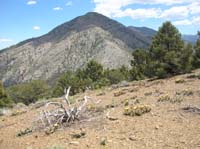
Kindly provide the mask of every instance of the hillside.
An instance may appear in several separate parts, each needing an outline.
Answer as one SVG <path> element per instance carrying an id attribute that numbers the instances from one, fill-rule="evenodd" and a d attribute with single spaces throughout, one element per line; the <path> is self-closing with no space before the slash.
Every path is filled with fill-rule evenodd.
<path id="1" fill-rule="evenodd" d="M 196 42 L 198 38 L 198 35 L 183 35 L 182 37 L 184 40 L 185 41 L 188 43 L 192 43 L 194 45 Z"/>
<path id="2" fill-rule="evenodd" d="M 146 27 L 136 27 L 131 26 L 127 27 L 134 31 L 140 33 L 138 34 L 143 34 L 145 36 L 149 39 L 151 40 L 152 38 L 157 32 L 156 30 Z M 194 45 L 196 42 L 198 38 L 198 35 L 190 35 L 184 34 L 183 33 L 182 38 L 186 43 L 190 43 Z"/>
<path id="3" fill-rule="evenodd" d="M 150 28 L 146 27 L 137 27 L 133 26 L 135 27 L 131 26 L 127 27 L 134 31 L 138 31 L 139 33 L 145 35 L 150 41 L 153 37 L 153 36 L 158 32 Z"/>
<path id="4" fill-rule="evenodd" d="M 55 148 L 73 148 L 77 149 L 88 148 L 113 148 L 117 149 L 126 148 L 200 148 L 200 129 L 199 125 L 200 121 L 200 97 L 200 91 L 199 87 L 200 81 L 200 70 L 196 70 L 192 73 L 173 77 L 172 78 L 156 80 L 147 80 L 124 83 L 99 90 L 93 91 L 88 91 L 85 93 L 76 95 L 69 98 L 81 100 L 85 94 L 91 97 L 91 101 L 87 106 L 87 110 L 82 114 L 84 115 L 80 120 L 75 122 L 64 128 L 60 127 L 54 132 L 50 134 L 45 133 L 45 130 L 36 130 L 26 135 L 20 136 L 16 136 L 20 131 L 29 128 L 33 128 L 37 125 L 33 122 L 37 119 L 40 111 L 45 109 L 44 104 L 38 103 L 28 106 L 19 106 L 10 111 L 7 115 L 0 117 L 0 148 L 12 149 L 14 148 L 18 149 L 33 148 L 46 148 L 50 149 Z M 139 116 L 134 116 L 124 115 L 124 111 L 132 106 L 139 107 L 148 106 L 151 110 L 151 111 Z M 60 101 L 63 99 L 51 99 L 51 101 Z"/>
<path id="5" fill-rule="evenodd" d="M 67 70 L 75 70 L 84 66 L 89 60 L 94 59 L 107 68 L 117 68 L 123 65 L 129 66 L 132 58 L 131 53 L 135 48 L 147 48 L 151 41 L 142 34 L 134 31 L 123 25 L 98 13 L 91 12 L 76 18 L 57 27 L 45 35 L 41 36 L 41 37 L 29 39 L 22 42 L 9 48 L 5 49 L 0 52 L 0 70 L 1 68 L 0 77 L 6 86 L 18 83 L 25 82 L 35 79 L 51 80 L 52 81 L 56 79 L 61 74 Z"/>

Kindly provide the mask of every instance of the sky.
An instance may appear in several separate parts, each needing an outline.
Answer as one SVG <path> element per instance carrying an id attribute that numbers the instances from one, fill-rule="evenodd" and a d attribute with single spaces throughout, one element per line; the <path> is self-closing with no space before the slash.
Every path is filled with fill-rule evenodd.
<path id="1" fill-rule="evenodd" d="M 47 33 L 57 26 L 74 18 L 83 15 L 88 12 L 94 11 L 116 20 L 123 24 L 127 26 L 145 26 L 157 30 L 161 26 L 163 22 L 167 21 L 171 21 L 179 30 L 183 34 L 196 34 L 199 29 L 200 31 L 200 0 L 0 0 L 0 16 L 1 20 L 0 27 L 0 49 L 8 47 L 26 39 L 40 36 Z"/>

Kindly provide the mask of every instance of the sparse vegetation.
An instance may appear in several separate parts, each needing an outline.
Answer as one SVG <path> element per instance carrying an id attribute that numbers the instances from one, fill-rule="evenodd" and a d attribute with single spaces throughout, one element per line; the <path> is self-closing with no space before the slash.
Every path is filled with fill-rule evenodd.
<path id="1" fill-rule="evenodd" d="M 175 103 L 173 104 L 177 103 L 181 103 L 182 102 L 184 98 L 180 96 L 174 96 L 171 100 L 170 98 L 170 103 Z"/>
<path id="2" fill-rule="evenodd" d="M 160 98 L 156 101 L 159 102 L 164 102 L 172 100 L 171 99 L 169 95 L 167 95 L 159 97 Z"/>
<path id="3" fill-rule="evenodd" d="M 146 105 L 139 105 L 135 106 L 125 106 L 124 111 L 124 115 L 133 116 L 140 116 L 151 111 L 151 110 L 150 106 Z"/>
<path id="4" fill-rule="evenodd" d="M 123 91 L 119 91 L 119 92 L 114 93 L 114 97 L 117 97 L 125 94 L 127 93 Z"/>
<path id="5" fill-rule="evenodd" d="M 156 101 L 159 102 L 164 102 L 177 103 L 181 103 L 183 100 L 183 96 L 179 96 L 177 93 L 174 97 L 170 97 L 169 95 L 162 96 Z"/>
<path id="6" fill-rule="evenodd" d="M 194 94 L 194 92 L 192 90 L 186 89 L 180 92 L 176 92 L 177 95 L 190 96 Z"/>
<path id="7" fill-rule="evenodd" d="M 23 130 L 20 130 L 17 134 L 18 137 L 26 135 L 32 133 L 32 129 L 31 128 L 27 128 Z"/>
<path id="8" fill-rule="evenodd" d="M 26 110 L 13 110 L 11 114 L 11 116 L 15 116 L 23 114 L 27 112 Z"/>

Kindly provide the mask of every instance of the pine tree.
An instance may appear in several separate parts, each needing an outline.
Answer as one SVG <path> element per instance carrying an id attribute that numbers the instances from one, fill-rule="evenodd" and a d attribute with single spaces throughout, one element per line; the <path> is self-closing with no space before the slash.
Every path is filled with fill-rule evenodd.
<path id="1" fill-rule="evenodd" d="M 196 43 L 194 47 L 194 63 L 193 63 L 195 68 L 200 68 L 200 31 L 198 31 L 199 38 Z"/>
<path id="2" fill-rule="evenodd" d="M 172 25 L 171 22 L 168 21 L 164 23 L 163 24 L 159 29 L 157 33 L 153 39 L 152 44 L 149 50 L 149 53 L 151 58 L 152 59 L 150 60 L 154 62 L 150 62 L 149 67 L 152 68 L 152 72 L 154 76 L 155 75 L 161 77 L 165 77 L 169 75 L 172 75 L 177 74 L 182 72 L 181 61 L 181 56 L 184 49 L 184 43 L 182 39 L 181 40 L 181 35 L 175 26 Z M 152 74 L 148 74 L 151 76 Z"/>
<path id="3" fill-rule="evenodd" d="M 95 61 L 93 60 L 91 60 L 87 65 L 85 69 L 85 73 L 88 78 L 89 78 L 94 82 L 100 80 L 103 76 L 103 66 Z"/>
<path id="4" fill-rule="evenodd" d="M 149 53 L 146 51 L 142 49 L 136 49 L 132 54 L 132 55 L 134 58 L 135 59 L 131 61 L 131 63 L 132 69 L 130 70 L 131 76 L 131 80 L 136 80 L 143 79 L 147 74 L 147 69 L 148 71 L 147 66 L 149 65 L 147 65 L 149 62 Z"/>
<path id="5" fill-rule="evenodd" d="M 194 58 L 193 55 L 193 48 L 192 44 L 188 43 L 184 48 L 181 56 L 181 68 L 184 73 L 187 73 L 191 71 L 193 67 L 192 65 L 193 63 Z"/>

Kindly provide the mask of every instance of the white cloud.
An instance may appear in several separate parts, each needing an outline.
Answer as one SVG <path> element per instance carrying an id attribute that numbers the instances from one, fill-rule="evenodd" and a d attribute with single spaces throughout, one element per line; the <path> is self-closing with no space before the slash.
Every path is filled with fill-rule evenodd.
<path id="1" fill-rule="evenodd" d="M 72 5 L 72 1 L 68 1 L 65 5 L 67 6 L 71 6 Z"/>
<path id="2" fill-rule="evenodd" d="M 198 16 L 194 17 L 191 19 L 187 19 L 175 21 L 173 23 L 174 25 L 181 26 L 194 25 L 200 25 L 200 17 L 196 17 Z"/>
<path id="3" fill-rule="evenodd" d="M 7 42 L 12 42 L 14 40 L 5 38 L 0 38 L 0 43 Z"/>
<path id="4" fill-rule="evenodd" d="M 173 24 L 179 26 L 183 26 L 192 25 L 192 21 L 187 19 L 183 19 L 185 20 L 174 21 Z"/>
<path id="5" fill-rule="evenodd" d="M 159 4 L 169 5 L 180 4 L 187 2 L 187 0 L 132 0 L 132 3 L 137 4 L 148 4 L 152 5 Z"/>
<path id="6" fill-rule="evenodd" d="M 200 2 L 194 2 L 189 5 L 188 6 L 189 9 L 191 14 L 200 14 Z"/>
<path id="7" fill-rule="evenodd" d="M 129 16 L 134 19 L 140 19 L 143 18 L 141 19 L 149 18 L 153 18 L 151 17 L 158 18 L 159 16 L 159 14 L 161 10 L 159 8 L 157 9 L 153 8 L 147 9 L 134 9 L 136 10 L 132 9 L 129 8 L 125 10 L 118 13 L 113 16 L 116 17 L 124 17 Z"/>
<path id="8" fill-rule="evenodd" d="M 29 0 L 27 3 L 27 5 L 34 5 L 38 2 L 37 1 L 33 0 Z"/>
<path id="9" fill-rule="evenodd" d="M 175 19 L 181 19 L 185 18 L 189 16 L 189 10 L 187 6 L 178 6 L 176 7 L 172 7 L 169 9 L 163 11 L 160 17 L 163 18 L 168 19 L 172 19 L 170 18 Z"/>
<path id="10" fill-rule="evenodd" d="M 200 25 L 200 17 L 199 16 L 197 17 L 193 17 L 192 19 L 192 23 L 195 25 Z"/>
<path id="11" fill-rule="evenodd" d="M 117 14 L 122 12 L 121 8 L 130 4 L 131 4 L 131 1 L 133 0 L 122 0 L 124 1 L 120 0 L 93 0 L 93 1 L 96 5 L 95 10 L 93 11 L 101 13 L 109 17 L 112 17 L 114 15 L 119 15 Z"/>
<path id="12" fill-rule="evenodd" d="M 186 19 L 192 14 L 199 14 L 200 12 L 200 2 L 196 0 L 93 0 L 92 1 L 95 5 L 95 9 L 93 10 L 109 17 L 123 17 L 127 16 L 132 18 L 135 19 L 156 18 L 170 19 L 175 20 Z M 135 5 L 137 4 L 144 5 L 144 7 L 140 8 L 136 8 L 134 9 L 129 6 L 131 5 Z M 149 5 L 148 6 L 148 7 L 145 6 Z"/>
<path id="13" fill-rule="evenodd" d="M 33 30 L 40 30 L 40 27 L 38 26 L 33 26 Z"/>
<path id="14" fill-rule="evenodd" d="M 62 10 L 64 9 L 61 7 L 54 7 L 53 10 L 57 11 Z"/>

